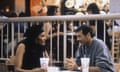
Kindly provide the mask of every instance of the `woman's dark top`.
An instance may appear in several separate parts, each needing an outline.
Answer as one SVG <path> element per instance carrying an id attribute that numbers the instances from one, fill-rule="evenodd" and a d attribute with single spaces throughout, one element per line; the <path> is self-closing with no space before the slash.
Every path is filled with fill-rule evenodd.
<path id="1" fill-rule="evenodd" d="M 22 67 L 22 69 L 32 69 L 38 67 L 40 67 L 40 63 L 39 58 L 42 57 L 43 57 L 43 53 L 46 49 L 46 46 L 36 44 L 32 41 L 25 39 L 26 40 L 22 40 L 19 44 L 21 43 L 25 44 L 25 52 L 23 56 Z"/>

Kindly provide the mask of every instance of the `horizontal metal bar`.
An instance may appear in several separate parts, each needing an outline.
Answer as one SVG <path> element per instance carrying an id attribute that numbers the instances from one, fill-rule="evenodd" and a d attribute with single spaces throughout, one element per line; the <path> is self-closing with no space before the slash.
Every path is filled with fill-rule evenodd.
<path id="1" fill-rule="evenodd" d="M 92 15 L 94 14 L 90 15 L 65 15 L 61 16 L 63 15 L 59 16 L 35 16 L 31 17 L 33 16 L 29 17 L 20 17 L 6 18 L 0 18 L 0 22 L 30 22 L 43 21 L 70 21 L 83 20 L 96 20 L 103 19 L 101 20 L 105 19 L 103 20 L 110 19 L 120 19 L 120 13 L 115 13 L 113 14 L 96 14 Z"/>

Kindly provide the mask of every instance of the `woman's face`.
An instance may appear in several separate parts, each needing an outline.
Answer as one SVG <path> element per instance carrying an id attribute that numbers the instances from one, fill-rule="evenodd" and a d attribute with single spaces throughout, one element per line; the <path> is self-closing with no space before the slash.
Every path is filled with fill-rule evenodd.
<path id="1" fill-rule="evenodd" d="M 45 33 L 46 32 L 41 32 L 43 33 L 39 34 L 38 39 L 38 43 L 44 45 L 45 45 L 47 37 Z"/>

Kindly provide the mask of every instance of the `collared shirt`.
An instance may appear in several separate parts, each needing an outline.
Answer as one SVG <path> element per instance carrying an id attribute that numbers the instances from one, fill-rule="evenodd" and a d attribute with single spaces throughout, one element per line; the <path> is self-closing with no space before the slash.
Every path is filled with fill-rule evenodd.
<path id="1" fill-rule="evenodd" d="M 85 56 L 90 58 L 90 66 L 96 66 L 100 68 L 102 72 L 115 72 L 115 70 L 113 62 L 111 58 L 111 55 L 107 47 L 103 41 L 98 39 L 94 39 L 91 45 L 89 46 L 84 46 L 84 47 L 80 45 L 76 53 L 76 62 L 80 67 L 81 65 L 81 63 L 80 58 Z"/>

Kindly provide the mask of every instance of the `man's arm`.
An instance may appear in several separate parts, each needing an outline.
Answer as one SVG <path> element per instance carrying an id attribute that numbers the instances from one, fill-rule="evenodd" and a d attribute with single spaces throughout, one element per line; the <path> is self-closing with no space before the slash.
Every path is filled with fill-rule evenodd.
<path id="1" fill-rule="evenodd" d="M 111 56 L 111 55 L 107 47 L 104 43 L 105 42 L 100 42 L 98 46 L 97 44 L 97 50 L 95 56 L 96 54 L 96 58 L 95 62 L 96 64 L 95 65 L 99 67 L 102 72 L 115 72 L 115 70 Z"/>
<path id="2" fill-rule="evenodd" d="M 100 68 L 96 66 L 92 67 L 90 65 L 89 70 L 91 72 L 101 72 Z"/>
<path id="3" fill-rule="evenodd" d="M 82 70 L 82 69 L 81 65 L 80 67 L 78 66 L 73 58 L 68 59 L 67 57 L 65 63 L 65 68 L 69 70 Z M 89 69 L 90 72 L 101 72 L 100 68 L 96 66 L 90 66 Z"/>

